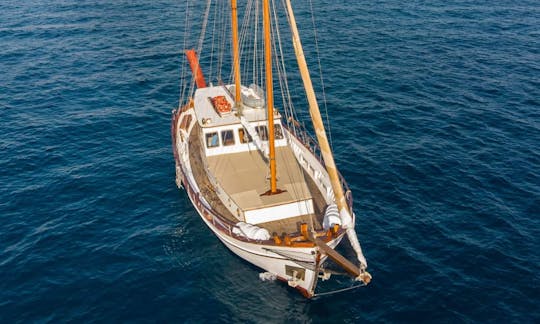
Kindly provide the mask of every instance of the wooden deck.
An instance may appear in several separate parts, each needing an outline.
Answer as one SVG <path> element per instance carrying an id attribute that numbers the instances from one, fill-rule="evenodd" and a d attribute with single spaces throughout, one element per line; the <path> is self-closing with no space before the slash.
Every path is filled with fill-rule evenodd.
<path id="1" fill-rule="evenodd" d="M 311 217 L 313 217 L 313 223 L 316 230 L 322 229 L 321 223 L 316 219 L 318 217 L 314 214 L 306 215 L 295 217 L 263 223 L 258 224 L 256 225 L 266 229 L 272 234 L 276 234 L 281 235 L 284 233 L 291 233 L 300 232 L 300 224 L 304 223 L 311 224 Z"/>
<path id="2" fill-rule="evenodd" d="M 303 170 L 297 161 L 292 150 L 289 146 L 280 146 L 275 149 L 276 172 L 278 180 L 277 187 L 284 192 L 274 195 L 265 195 L 271 185 L 267 176 L 269 168 L 268 163 L 259 152 L 255 150 L 217 155 L 207 157 L 207 163 L 209 171 L 220 185 L 221 189 L 226 192 L 242 211 L 263 209 L 274 206 L 289 204 L 311 206 L 312 195 L 307 186 Z"/>
<path id="3" fill-rule="evenodd" d="M 201 156 L 202 152 L 201 147 L 201 143 L 199 139 L 199 126 L 195 125 L 191 132 L 189 139 L 189 150 L 190 162 L 193 174 L 201 193 L 212 206 L 215 211 L 235 224 L 239 221 L 223 204 L 217 195 L 207 176 Z M 299 227 L 301 223 L 311 224 L 312 220 L 316 231 L 322 228 L 322 222 L 323 214 L 326 203 L 322 195 L 311 178 L 304 172 L 304 177 L 309 190 L 313 199 L 315 214 L 305 215 L 269 222 L 258 224 L 256 225 L 267 229 L 271 234 L 276 233 L 280 235 L 284 233 L 294 233 L 299 232 Z"/>
<path id="4" fill-rule="evenodd" d="M 229 210 L 225 207 L 215 192 L 213 185 L 210 182 L 207 176 L 201 157 L 201 144 L 199 138 L 199 126 L 195 124 L 189 137 L 189 152 L 190 162 L 193 174 L 202 195 L 212 206 L 215 211 L 234 223 L 238 222 L 237 218 L 231 214 Z"/>

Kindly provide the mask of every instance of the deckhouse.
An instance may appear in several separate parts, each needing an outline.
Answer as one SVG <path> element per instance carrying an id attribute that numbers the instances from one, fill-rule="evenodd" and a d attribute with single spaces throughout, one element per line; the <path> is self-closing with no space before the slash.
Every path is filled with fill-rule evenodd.
<path id="1" fill-rule="evenodd" d="M 276 112 L 274 116 L 274 126 L 278 183 L 282 193 L 278 195 L 263 195 L 268 189 L 267 167 L 268 159 L 267 155 L 268 139 L 267 119 L 265 110 L 258 107 L 252 107 L 244 104 L 240 107 L 234 107 L 234 100 L 230 90 L 233 86 L 216 86 L 197 89 L 194 96 L 195 115 L 201 131 L 201 147 L 204 151 L 204 161 L 210 180 L 221 200 L 230 212 L 240 221 L 252 224 L 256 224 L 294 217 L 313 214 L 314 212 L 312 197 L 305 181 L 303 172 L 287 142 L 281 123 L 280 114 Z M 250 88 L 242 87 L 243 93 L 250 92 Z M 222 106 L 217 107 L 216 101 Z M 226 105 L 229 109 L 222 109 Z M 280 174 L 287 175 L 280 178 Z M 252 92 L 251 97 L 256 98 Z"/>

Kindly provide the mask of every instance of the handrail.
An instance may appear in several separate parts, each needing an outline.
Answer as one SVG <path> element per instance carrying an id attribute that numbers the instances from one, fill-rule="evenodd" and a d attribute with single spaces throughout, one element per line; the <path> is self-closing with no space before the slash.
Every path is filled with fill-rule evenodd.
<path id="1" fill-rule="evenodd" d="M 296 122 L 297 125 L 291 124 L 293 125 L 289 126 L 290 121 L 288 120 L 286 124 L 282 124 L 289 132 L 293 136 L 309 150 L 317 159 L 324 168 L 325 164 L 318 143 L 313 136 L 309 133 L 305 127 Z M 349 208 L 352 212 L 353 200 L 352 192 L 350 189 L 345 179 L 338 169 L 338 174 L 342 188 L 344 189 L 345 197 Z"/>
<path id="2" fill-rule="evenodd" d="M 233 228 L 237 228 L 236 224 L 220 213 L 214 210 L 205 199 L 200 199 L 200 191 L 196 192 L 194 189 L 196 185 L 194 186 L 186 175 L 185 170 L 183 170 L 184 178 L 183 181 L 187 192 L 190 197 L 195 200 L 195 206 L 200 205 L 201 212 L 209 214 L 212 218 L 208 220 L 229 232 L 229 235 L 235 236 L 239 239 L 249 241 L 253 241 L 246 238 L 240 237 L 233 233 Z M 302 133 L 302 139 L 292 133 L 287 125 L 283 125 L 289 132 L 293 136 L 301 143 L 307 147 L 311 144 L 313 146 L 310 150 L 317 158 L 324 167 L 324 162 L 320 156 L 317 143 L 304 129 L 300 130 Z M 352 194 L 351 194 L 347 184 L 341 174 L 339 174 L 342 186 L 345 190 L 345 197 L 350 208 L 352 208 Z M 175 137 L 174 126 L 175 118 L 178 122 L 179 110 L 172 113 L 174 115 L 171 129 L 173 134 L 173 139 L 174 147 L 178 139 Z M 179 160 L 177 160 L 182 169 L 182 165 Z M 178 158 L 175 153 L 175 159 L 178 159 Z M 173 151 L 176 153 L 176 147 Z"/>

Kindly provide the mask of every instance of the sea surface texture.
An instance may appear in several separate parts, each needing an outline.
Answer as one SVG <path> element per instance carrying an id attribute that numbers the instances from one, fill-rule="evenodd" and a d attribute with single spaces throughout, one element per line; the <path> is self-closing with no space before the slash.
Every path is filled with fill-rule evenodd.
<path id="1" fill-rule="evenodd" d="M 313 65 L 314 81 L 319 80 L 315 48 L 319 48 L 336 163 L 354 192 L 357 231 L 374 279 L 368 287 L 309 301 L 281 282 L 261 282 L 259 270 L 230 253 L 207 229 L 182 190 L 176 188 L 170 136 L 171 110 L 179 105 L 186 2 L 177 0 L 143 1 L 26 1 L 2 0 L 0 18 L 0 322 L 278 322 L 520 322 L 540 322 L 540 5 L 538 1 L 441 1 L 344 1 L 312 0 L 318 38 L 315 45 L 309 1 L 294 1 L 309 63 Z M 345 239 L 341 250 L 352 255 Z M 302 90 L 297 82 L 295 94 L 301 98 Z M 305 105 L 296 107 L 307 115 Z"/>

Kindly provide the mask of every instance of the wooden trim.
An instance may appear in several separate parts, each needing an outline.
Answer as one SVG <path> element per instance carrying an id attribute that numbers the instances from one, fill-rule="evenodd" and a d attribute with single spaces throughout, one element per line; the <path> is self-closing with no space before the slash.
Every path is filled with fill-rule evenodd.
<path id="1" fill-rule="evenodd" d="M 180 167 L 181 176 L 186 192 L 190 198 L 198 212 L 215 226 L 214 217 L 221 223 L 227 226 L 217 226 L 215 227 L 223 233 L 238 240 L 245 242 L 273 246 L 278 246 L 283 245 L 283 242 L 277 245 L 273 238 L 266 241 L 255 241 L 233 234 L 232 229 L 236 224 L 232 222 L 212 209 L 206 208 L 201 199 L 197 196 L 199 193 L 195 191 L 194 187 L 187 176 L 179 158 L 176 146 L 177 139 L 175 135 L 176 126 L 182 113 L 177 111 L 173 115 L 171 123 L 171 127 L 173 146 L 173 152 L 175 156 L 175 159 Z M 288 233 L 292 247 L 305 248 L 309 244 L 313 244 L 310 242 L 303 241 L 303 235 L 299 232 L 295 232 L 291 233 Z M 322 237 L 326 243 L 344 234 L 344 230 L 340 229 L 333 237 L 328 237 L 325 230 L 316 231 L 318 237 Z M 299 141 L 303 143 L 299 138 L 289 131 L 289 134 L 293 136 Z M 189 108 L 189 104 L 183 107 Z"/>

